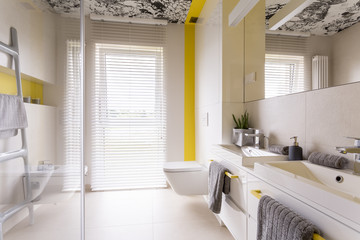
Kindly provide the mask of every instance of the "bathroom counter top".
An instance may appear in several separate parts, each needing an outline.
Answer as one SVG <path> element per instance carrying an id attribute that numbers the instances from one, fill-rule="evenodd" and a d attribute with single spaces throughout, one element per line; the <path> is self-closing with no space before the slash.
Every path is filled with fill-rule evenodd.
<path id="1" fill-rule="evenodd" d="M 262 149 L 258 149 L 251 147 L 245 146 L 247 147 L 239 147 L 233 144 L 223 144 L 219 145 L 214 145 L 213 150 L 213 154 L 221 157 L 241 167 L 247 168 L 251 171 L 254 167 L 254 163 L 264 163 L 274 161 L 283 161 L 287 160 L 287 156 L 283 155 L 276 154 Z"/>

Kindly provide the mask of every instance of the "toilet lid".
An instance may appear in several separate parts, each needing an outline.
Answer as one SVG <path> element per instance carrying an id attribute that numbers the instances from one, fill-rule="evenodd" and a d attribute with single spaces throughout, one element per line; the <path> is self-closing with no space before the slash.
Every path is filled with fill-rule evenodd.
<path id="1" fill-rule="evenodd" d="M 184 172 L 184 171 L 188 172 L 199 171 L 204 170 L 203 166 L 194 161 L 183 161 L 179 162 L 165 162 L 163 166 L 163 170 L 167 172 Z"/>

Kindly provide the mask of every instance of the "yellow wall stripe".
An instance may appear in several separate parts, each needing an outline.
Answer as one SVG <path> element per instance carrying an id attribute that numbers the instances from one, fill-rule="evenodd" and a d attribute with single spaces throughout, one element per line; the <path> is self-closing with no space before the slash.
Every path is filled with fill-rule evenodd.
<path id="1" fill-rule="evenodd" d="M 0 93 L 2 94 L 17 95 L 16 80 L 15 76 L 10 75 L 6 73 L 0 72 Z M 41 99 L 41 103 L 43 103 L 43 88 L 42 84 L 37 83 L 22 79 L 22 86 L 23 96 L 29 96 L 33 99 L 34 98 L 39 98 Z"/>
<path id="2" fill-rule="evenodd" d="M 184 161 L 195 161 L 196 156 L 195 147 L 195 23 L 189 23 L 191 17 L 199 17 L 206 0 L 193 0 L 190 8 L 185 22 L 184 33 L 185 38 L 184 45 L 185 43 L 184 50 L 185 48 L 184 58 L 185 62 L 184 67 L 184 109 Z"/>
<path id="3" fill-rule="evenodd" d="M 207 0 L 192 0 L 192 2 L 186 19 L 185 24 L 189 24 L 194 25 L 194 24 L 189 22 L 192 16 L 193 17 L 199 17 L 203 7 L 206 1 Z"/>
<path id="4" fill-rule="evenodd" d="M 184 26 L 185 30 L 185 53 L 184 57 L 185 61 L 184 68 L 185 73 L 184 74 L 185 77 L 184 82 L 184 161 L 195 161 L 195 26 L 190 24 Z"/>

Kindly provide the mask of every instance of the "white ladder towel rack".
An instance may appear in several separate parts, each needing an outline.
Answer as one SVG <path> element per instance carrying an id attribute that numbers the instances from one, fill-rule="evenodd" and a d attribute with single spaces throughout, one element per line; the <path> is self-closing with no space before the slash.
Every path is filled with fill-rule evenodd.
<path id="1" fill-rule="evenodd" d="M 19 150 L 11 152 L 0 153 L 0 163 L 18 158 L 22 158 L 24 163 L 24 201 L 13 206 L 3 212 L 0 212 L 0 240 L 3 240 L 3 226 L 4 222 L 24 208 L 28 208 L 29 212 L 30 224 L 33 224 L 33 214 L 32 193 L 30 183 L 30 174 L 28 156 L 28 150 L 26 134 L 26 129 L 22 128 L 20 132 L 21 136 L 22 146 Z M 22 97 L 21 74 L 20 70 L 19 57 L 19 48 L 18 43 L 17 32 L 15 28 L 11 27 L 10 29 L 11 37 L 11 45 L 4 44 L 3 42 L 0 42 L 0 51 L 4 52 L 12 56 L 13 60 L 14 60 L 17 89 L 17 96 Z"/>

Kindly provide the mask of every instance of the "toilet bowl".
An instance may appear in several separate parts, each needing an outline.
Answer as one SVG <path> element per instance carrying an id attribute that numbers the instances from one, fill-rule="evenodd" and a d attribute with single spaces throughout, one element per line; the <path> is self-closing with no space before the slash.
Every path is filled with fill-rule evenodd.
<path id="1" fill-rule="evenodd" d="M 208 169 L 205 167 L 194 161 L 184 161 L 180 162 L 168 162 L 164 163 L 163 168 L 166 177 L 168 182 L 172 188 L 177 194 L 182 195 L 204 195 L 208 194 Z"/>

